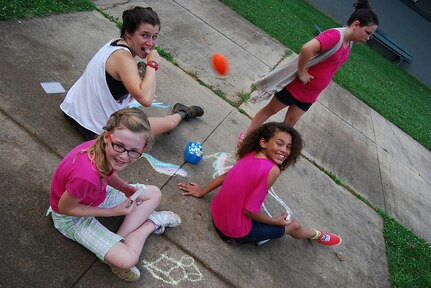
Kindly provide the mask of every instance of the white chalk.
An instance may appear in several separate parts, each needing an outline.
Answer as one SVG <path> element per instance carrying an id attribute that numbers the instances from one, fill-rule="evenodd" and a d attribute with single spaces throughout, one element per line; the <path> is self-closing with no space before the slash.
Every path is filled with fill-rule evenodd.
<path id="1" fill-rule="evenodd" d="M 144 193 L 147 189 L 145 185 L 143 184 L 141 184 L 140 188 L 136 191 L 135 192 L 130 198 L 131 201 L 126 205 L 126 208 L 130 207 L 135 200 L 136 202 L 136 199 L 144 194 Z M 138 204 L 139 206 L 139 203 Z"/>
<path id="2" fill-rule="evenodd" d="M 134 201 L 136 201 L 137 198 L 143 195 L 143 193 L 147 190 L 146 186 L 142 184 L 144 186 L 142 186 L 131 196 L 131 200 Z"/>

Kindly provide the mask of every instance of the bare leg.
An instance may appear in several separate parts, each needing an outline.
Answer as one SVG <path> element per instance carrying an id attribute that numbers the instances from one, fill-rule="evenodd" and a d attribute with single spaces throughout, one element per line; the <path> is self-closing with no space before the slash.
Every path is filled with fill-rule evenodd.
<path id="1" fill-rule="evenodd" d="M 297 122 L 301 116 L 306 112 L 304 111 L 295 105 L 291 105 L 293 106 L 289 106 L 288 110 L 285 117 L 284 122 L 288 125 L 292 127 L 294 127 Z"/>
<path id="2" fill-rule="evenodd" d="M 174 114 L 162 117 L 148 117 L 150 123 L 152 135 L 156 136 L 172 130 L 176 128 L 181 121 L 181 116 L 177 113 Z"/>
<path id="3" fill-rule="evenodd" d="M 124 237 L 124 242 L 119 242 L 110 249 L 105 256 L 105 261 L 118 267 L 123 269 L 127 269 L 133 266 L 137 263 L 147 237 L 154 231 L 155 226 L 151 221 L 147 221 L 149 216 L 159 205 L 161 198 L 161 192 L 157 187 L 148 185 L 147 190 L 144 195 L 144 201 L 138 206 L 134 212 L 126 216 L 117 233 L 118 234 Z"/>
<path id="4" fill-rule="evenodd" d="M 259 127 L 268 119 L 273 115 L 277 113 L 281 110 L 288 106 L 279 101 L 276 97 L 272 97 L 271 101 L 264 107 L 260 110 L 257 112 L 244 136 L 244 137 L 255 129 Z"/>
<path id="5" fill-rule="evenodd" d="M 139 257 L 143 248 L 145 242 L 148 236 L 154 231 L 155 227 L 151 221 L 148 221 L 143 224 L 138 229 L 131 233 L 125 238 L 124 243 L 120 242 L 115 245 L 109 250 L 105 256 L 105 261 L 120 268 L 124 269 L 128 269 L 135 265 L 139 261 Z"/>
<path id="6" fill-rule="evenodd" d="M 156 136 L 175 129 L 182 120 L 183 119 L 187 120 L 192 118 L 204 116 L 204 111 L 201 107 L 197 106 L 187 106 L 180 103 L 176 103 L 173 108 L 173 114 L 168 116 L 160 117 L 148 117 L 151 127 L 151 131 L 154 136 Z"/>
<path id="7" fill-rule="evenodd" d="M 285 234 L 290 234 L 293 238 L 298 239 L 308 239 L 313 237 L 317 235 L 316 234 L 315 230 L 307 229 L 308 228 L 303 228 L 298 221 L 294 220 L 293 220 L 291 224 L 290 224 L 285 227 Z"/>
<path id="8" fill-rule="evenodd" d="M 161 200 L 161 193 L 159 188 L 155 186 L 151 185 L 147 185 L 147 191 L 143 194 L 144 200 L 140 205 L 136 206 L 136 210 L 130 214 L 125 217 L 117 233 L 119 235 L 125 238 L 132 232 L 139 228 L 143 224 L 159 205 Z"/>

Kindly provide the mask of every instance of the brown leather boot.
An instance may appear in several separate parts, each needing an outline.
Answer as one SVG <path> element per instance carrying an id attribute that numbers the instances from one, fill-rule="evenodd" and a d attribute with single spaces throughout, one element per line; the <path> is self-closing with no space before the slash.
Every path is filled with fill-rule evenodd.
<path id="1" fill-rule="evenodd" d="M 187 120 L 188 120 L 195 117 L 200 117 L 204 115 L 204 111 L 201 107 L 197 106 L 185 106 L 185 105 L 180 103 L 176 103 L 173 108 L 173 113 L 179 113 L 180 115 L 182 114 L 178 112 L 183 112 L 186 114 L 187 114 L 184 119 Z"/>

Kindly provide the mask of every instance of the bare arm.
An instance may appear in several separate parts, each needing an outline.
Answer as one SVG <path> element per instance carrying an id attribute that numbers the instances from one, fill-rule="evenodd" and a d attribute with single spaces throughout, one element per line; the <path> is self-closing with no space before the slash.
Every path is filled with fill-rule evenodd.
<path id="1" fill-rule="evenodd" d="M 109 74 L 117 80 L 122 81 L 128 91 L 139 103 L 145 107 L 150 107 L 155 96 L 156 88 L 156 73 L 155 69 L 148 66 L 145 72 L 145 76 L 143 80 L 141 80 L 138 70 L 137 64 L 133 57 L 129 52 L 122 50 L 117 50 L 109 58 L 106 64 L 106 69 Z M 161 58 L 156 49 L 153 49 L 147 57 L 148 61 L 155 61 L 159 63 Z"/>
<path id="2" fill-rule="evenodd" d="M 131 214 L 136 205 L 134 202 L 128 209 L 126 206 L 129 201 L 128 199 L 121 204 L 115 207 L 111 208 L 101 208 L 83 204 L 79 203 L 80 199 L 75 198 L 70 195 L 66 190 L 61 197 L 58 204 L 58 208 L 61 214 L 79 217 L 104 217 L 125 215 Z"/>
<path id="3" fill-rule="evenodd" d="M 138 190 L 138 188 L 128 184 L 128 183 L 121 178 L 119 177 L 117 173 L 114 173 L 110 179 L 109 180 L 107 184 L 112 187 L 122 192 L 128 197 L 132 196 L 134 192 Z"/>
<path id="4" fill-rule="evenodd" d="M 268 216 L 264 213 L 263 212 L 255 213 L 251 212 L 246 209 L 244 209 L 244 214 L 248 217 L 258 222 L 259 222 L 270 225 L 281 226 L 285 226 L 291 223 L 291 221 L 286 221 L 285 218 L 287 217 L 287 213 L 284 213 L 274 218 L 272 218 Z M 271 187 L 275 182 L 279 176 L 281 172 L 278 166 L 274 166 L 270 171 L 268 178 L 267 189 L 270 189 Z"/>
<path id="5" fill-rule="evenodd" d="M 203 197 L 207 194 L 221 186 L 223 184 L 226 174 L 224 174 L 219 176 L 211 181 L 203 188 L 200 187 L 200 186 L 195 183 L 179 183 L 178 186 L 183 192 L 184 197 L 185 196 L 193 196 L 198 198 L 202 198 Z"/>
<path id="6" fill-rule="evenodd" d="M 312 75 L 308 74 L 307 68 L 306 66 L 309 61 L 311 57 L 320 52 L 321 48 L 321 45 L 319 41 L 315 39 L 312 39 L 303 45 L 303 46 L 300 53 L 298 63 L 298 77 L 300 81 L 304 84 L 306 84 L 315 78 Z"/>
<path id="7" fill-rule="evenodd" d="M 284 213 L 274 218 L 272 218 L 268 216 L 263 212 L 255 213 L 253 213 L 245 209 L 244 210 L 244 214 L 248 217 L 258 222 L 270 225 L 279 226 L 286 226 L 291 223 L 291 220 L 287 221 L 284 219 L 286 218 L 288 214 Z"/>

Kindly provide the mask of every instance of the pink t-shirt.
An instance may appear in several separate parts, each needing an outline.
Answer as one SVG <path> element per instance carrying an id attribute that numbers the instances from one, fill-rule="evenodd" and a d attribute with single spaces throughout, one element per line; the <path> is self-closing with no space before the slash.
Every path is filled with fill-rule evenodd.
<path id="1" fill-rule="evenodd" d="M 273 161 L 265 158 L 256 158 L 253 152 L 240 159 L 229 171 L 225 178 L 221 188 L 212 201 L 211 206 L 212 217 L 215 225 L 224 235 L 234 238 L 239 238 L 247 235 L 250 231 L 252 226 L 251 219 L 244 214 L 244 208 L 253 213 L 259 213 L 262 205 L 268 192 L 267 190 L 268 176 L 270 171 L 275 164 Z"/>
<path id="2" fill-rule="evenodd" d="M 308 73 L 315 78 L 305 85 L 297 78 L 285 87 L 298 101 L 309 103 L 314 103 L 320 94 L 329 84 L 338 69 L 347 61 L 350 51 L 350 42 L 347 47 L 341 46 L 336 53 L 323 61 L 313 66 L 308 68 Z M 315 38 L 321 43 L 321 52 L 325 52 L 335 46 L 338 42 L 341 36 L 340 32 L 335 29 L 329 29 L 320 34 Z"/>
<path id="3" fill-rule="evenodd" d="M 113 170 L 105 177 L 101 180 L 95 164 L 91 162 L 86 152 L 78 153 L 81 151 L 90 147 L 96 140 L 92 140 L 81 144 L 70 151 L 60 163 L 54 173 L 51 185 L 50 200 L 51 207 L 56 213 L 61 213 L 58 209 L 58 203 L 65 190 L 74 198 L 80 199 L 79 203 L 86 205 L 97 206 L 101 204 L 106 199 L 106 183 L 115 171 Z"/>

